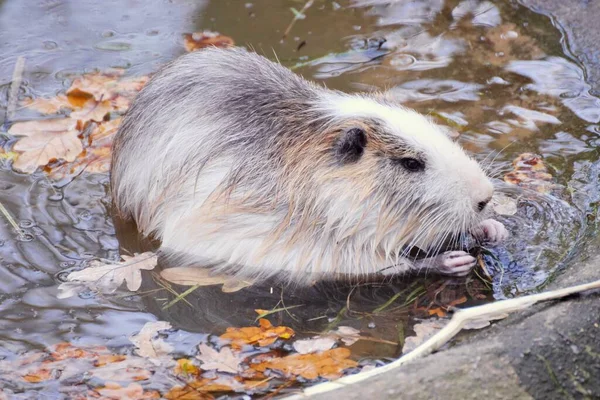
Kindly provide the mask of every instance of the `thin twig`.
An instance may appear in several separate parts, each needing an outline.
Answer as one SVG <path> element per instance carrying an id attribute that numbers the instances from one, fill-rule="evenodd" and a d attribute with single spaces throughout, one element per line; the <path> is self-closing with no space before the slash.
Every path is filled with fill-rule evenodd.
<path id="1" fill-rule="evenodd" d="M 309 0 L 299 12 L 294 12 L 294 17 L 288 26 L 283 35 L 283 39 L 285 39 L 288 35 L 293 27 L 297 21 L 298 20 L 302 18 L 301 16 L 303 16 L 305 11 L 310 7 L 311 7 L 314 1 L 315 0 Z"/>
<path id="2" fill-rule="evenodd" d="M 19 91 L 22 81 L 23 74 L 25 63 L 25 59 L 23 56 L 19 56 L 16 61 L 14 70 L 13 71 L 12 80 L 8 97 L 8 101 L 6 111 L 6 121 L 9 121 L 13 119 L 17 104 L 18 97 Z"/>
<path id="3" fill-rule="evenodd" d="M 0 211 L 15 230 L 21 240 L 24 238 L 23 231 L 18 225 L 7 209 L 6 209 L 4 205 L 0 202 Z"/>

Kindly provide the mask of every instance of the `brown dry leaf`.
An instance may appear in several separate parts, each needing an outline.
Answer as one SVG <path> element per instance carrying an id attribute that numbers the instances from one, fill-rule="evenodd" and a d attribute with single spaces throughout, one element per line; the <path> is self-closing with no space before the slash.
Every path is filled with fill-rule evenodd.
<path id="1" fill-rule="evenodd" d="M 122 112 L 127 110 L 131 101 L 147 82 L 149 78 L 145 76 L 139 77 L 122 79 L 125 70 L 120 69 L 113 69 L 107 71 L 85 74 L 79 77 L 75 78 L 67 92 L 66 91 L 69 102 L 77 107 L 83 107 L 90 99 L 94 99 L 99 102 L 109 101 L 111 106 L 115 111 Z"/>
<path id="2" fill-rule="evenodd" d="M 190 33 L 184 34 L 184 45 L 187 51 L 190 52 L 204 48 L 209 47 L 219 47 L 224 48 L 231 47 L 235 44 L 232 38 L 220 34 L 217 32 L 205 31 L 203 32 Z"/>
<path id="3" fill-rule="evenodd" d="M 70 117 L 76 120 L 80 120 L 84 122 L 91 120 L 94 121 L 99 122 L 103 121 L 105 116 L 112 110 L 112 107 L 109 100 L 101 101 L 97 101 L 94 99 L 89 99 L 83 106 L 81 110 L 71 112 Z"/>
<path id="4" fill-rule="evenodd" d="M 356 361 L 348 359 L 351 353 L 347 348 L 336 348 L 319 353 L 309 354 L 294 354 L 281 358 L 274 358 L 264 361 L 252 366 L 253 369 L 263 372 L 267 369 L 280 371 L 287 377 L 296 376 L 300 376 L 306 379 L 313 380 L 320 377 L 328 379 L 336 379 L 342 376 L 343 370 L 359 366 Z"/>
<path id="5" fill-rule="evenodd" d="M 43 114 L 56 114 L 65 109 L 71 110 L 76 107 L 72 104 L 71 104 L 66 96 L 62 94 L 52 98 L 48 98 L 26 99 L 21 103 L 25 107 L 37 111 Z"/>
<path id="6" fill-rule="evenodd" d="M 136 383 L 131 383 L 126 387 L 122 387 L 118 384 L 109 382 L 102 388 L 96 388 L 95 391 L 102 395 L 104 399 L 127 400 L 133 400 L 158 399 L 161 397 L 159 392 L 154 390 L 144 391 L 143 387 Z"/>
<path id="7" fill-rule="evenodd" d="M 187 378 L 188 377 L 198 378 L 201 372 L 201 371 L 197 366 L 193 364 L 192 360 L 188 359 L 178 359 L 176 365 L 173 372 L 177 375 L 182 375 Z"/>
<path id="8" fill-rule="evenodd" d="M 106 381 L 132 382 L 146 380 L 152 378 L 152 372 L 147 368 L 152 367 L 147 360 L 137 357 L 139 358 L 129 358 L 123 361 L 104 365 L 104 366 L 92 369 L 88 372 L 94 377 Z"/>
<path id="9" fill-rule="evenodd" d="M 178 386 L 173 388 L 167 393 L 163 397 L 168 400 L 211 400 L 215 398 L 209 393 L 205 391 L 196 390 L 196 389 L 188 385 L 184 387 Z"/>
<path id="10" fill-rule="evenodd" d="M 429 315 L 431 316 L 434 315 L 439 316 L 437 317 L 442 318 L 446 317 L 447 313 L 443 310 L 441 308 L 437 307 L 438 308 L 434 308 L 427 310 Z"/>
<path id="11" fill-rule="evenodd" d="M 74 161 L 83 150 L 82 142 L 78 136 L 80 132 L 81 126 L 78 121 L 70 118 L 61 118 L 57 119 L 40 120 L 14 123 L 8 131 L 9 135 L 20 136 L 25 136 L 17 141 L 12 149 L 20 154 L 13 164 L 13 168 L 22 172 L 33 173 L 40 166 L 44 166 L 54 159 L 63 159 L 69 162 Z"/>
<path id="12" fill-rule="evenodd" d="M 73 346 L 73 345 L 67 342 L 56 344 L 50 354 L 53 361 L 58 361 L 66 359 L 83 358 L 88 358 L 97 357 L 98 355 L 97 351 L 103 352 L 109 351 L 105 347 L 97 348 L 92 348 L 96 351 L 90 351 L 90 349 L 85 350 L 81 348 Z"/>
<path id="13" fill-rule="evenodd" d="M 514 170 L 508 173 L 504 176 L 504 181 L 516 185 L 537 191 L 541 193 L 549 193 L 554 186 L 552 182 L 553 178 L 551 174 L 548 171 L 540 156 L 532 153 L 523 153 L 516 158 L 513 162 Z"/>
<path id="14" fill-rule="evenodd" d="M 135 291 L 139 289 L 142 281 L 141 270 L 152 270 L 157 264 L 157 255 L 151 252 L 146 252 L 141 254 L 135 254 L 133 257 L 125 255 L 121 257 L 124 261 L 112 264 L 105 264 L 96 260 L 90 262 L 89 267 L 79 271 L 71 272 L 67 277 L 67 281 L 58 286 L 59 293 L 56 298 L 67 298 L 75 295 L 86 287 L 93 289 L 102 293 L 112 293 L 118 289 L 124 281 L 129 291 Z M 81 283 L 79 288 L 72 283 Z"/>
<path id="15" fill-rule="evenodd" d="M 122 119 L 120 116 L 116 119 L 97 124 L 89 136 L 89 143 L 91 147 L 88 148 L 79 155 L 76 160 L 70 163 L 64 163 L 58 167 L 48 168 L 47 172 L 52 177 L 56 179 L 62 179 L 71 176 L 76 176 L 84 170 L 89 173 L 105 173 L 109 172 L 111 163 L 111 146 L 114 135 L 117 131 Z"/>
<path id="16" fill-rule="evenodd" d="M 101 367 L 105 365 L 126 360 L 127 357 L 125 355 L 117 354 L 107 354 L 105 355 L 100 355 L 94 362 L 94 366 L 97 367 Z"/>
<path id="17" fill-rule="evenodd" d="M 223 347 L 218 351 L 203 343 L 198 346 L 200 353 L 196 358 L 203 362 L 201 366 L 203 370 L 214 370 L 236 374 L 238 373 L 240 363 L 241 363 L 245 357 L 236 352 L 234 353 L 229 347 Z"/>
<path id="18" fill-rule="evenodd" d="M 40 369 L 35 372 L 24 375 L 23 378 L 26 381 L 32 383 L 37 383 L 52 379 L 54 379 L 54 375 L 51 369 Z"/>
<path id="19" fill-rule="evenodd" d="M 143 327 L 138 334 L 132 335 L 129 339 L 136 347 L 136 354 L 137 354 L 143 357 L 152 358 L 158 358 L 168 354 L 174 349 L 170 345 L 161 339 L 156 337 L 159 331 L 171 329 L 171 325 L 169 322 L 161 321 L 155 321 L 151 322 L 147 322 Z"/>
<path id="20" fill-rule="evenodd" d="M 296 333 L 290 328 L 282 326 L 274 327 L 267 319 L 260 319 L 259 321 L 260 327 L 227 328 L 226 332 L 219 337 L 222 339 L 228 339 L 232 341 L 232 347 L 235 349 L 239 349 L 246 344 L 253 345 L 257 344 L 262 347 L 267 346 L 275 342 L 278 338 L 287 339 L 291 338 Z"/>

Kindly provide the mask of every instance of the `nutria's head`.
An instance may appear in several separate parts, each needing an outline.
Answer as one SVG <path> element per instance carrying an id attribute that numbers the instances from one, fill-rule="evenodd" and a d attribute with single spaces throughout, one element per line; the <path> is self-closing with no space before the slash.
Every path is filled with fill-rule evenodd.
<path id="1" fill-rule="evenodd" d="M 471 230 L 486 217 L 494 188 L 478 163 L 467 155 L 449 136 L 446 129 L 435 124 L 427 117 L 386 100 L 383 96 L 350 95 L 326 90 L 320 93 L 311 110 L 323 124 L 318 127 L 324 131 L 313 137 L 314 142 L 295 154 L 304 160 L 294 160 L 290 165 L 306 164 L 314 166 L 310 172 L 305 167 L 303 176 L 297 176 L 298 180 L 313 180 L 319 184 L 312 186 L 317 200 L 308 212 L 315 208 L 325 213 L 320 218 L 322 227 L 336 233 L 331 238 L 331 246 L 350 240 L 365 252 L 371 251 L 391 260 L 398 257 L 402 251 L 414 247 L 435 252 L 444 244 Z"/>

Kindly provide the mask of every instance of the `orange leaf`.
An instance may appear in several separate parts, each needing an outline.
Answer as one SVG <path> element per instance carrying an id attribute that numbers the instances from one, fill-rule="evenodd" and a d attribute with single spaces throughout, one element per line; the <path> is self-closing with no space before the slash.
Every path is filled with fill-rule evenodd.
<path id="1" fill-rule="evenodd" d="M 436 315 L 441 318 L 445 317 L 448 314 L 440 308 L 435 308 L 433 309 L 429 309 L 428 311 L 429 315 Z"/>
<path id="2" fill-rule="evenodd" d="M 294 354 L 281 358 L 274 358 L 262 362 L 252 366 L 257 371 L 262 372 L 268 369 L 280 371 L 285 377 L 300 376 L 306 379 L 314 380 L 320 377 L 328 379 L 335 379 L 340 377 L 345 369 L 355 367 L 359 364 L 356 361 L 348 359 L 351 353 L 347 348 L 337 348 L 318 353 L 304 354 Z"/>
<path id="3" fill-rule="evenodd" d="M 467 297 L 465 296 L 463 296 L 450 302 L 447 306 L 448 307 L 450 307 L 465 303 L 467 301 Z"/>
<path id="4" fill-rule="evenodd" d="M 83 106 L 81 110 L 72 112 L 70 115 L 71 118 L 85 122 L 89 120 L 99 122 L 103 121 L 104 117 L 110 112 L 112 108 L 110 103 L 108 100 L 102 101 L 97 101 L 93 99 L 89 99 Z"/>
<path id="5" fill-rule="evenodd" d="M 205 32 L 188 33 L 184 35 L 184 45 L 187 51 L 190 52 L 204 48 L 213 46 L 216 47 L 225 48 L 230 47 L 234 45 L 233 39 L 227 36 L 221 35 L 217 32 L 203 31 Z"/>
<path id="6" fill-rule="evenodd" d="M 25 381 L 32 383 L 37 383 L 52 379 L 53 379 L 52 372 L 52 370 L 48 369 L 41 369 L 34 373 L 30 373 L 22 377 Z"/>
<path id="7" fill-rule="evenodd" d="M 220 336 L 223 339 L 228 339 L 232 341 L 232 347 L 236 349 L 240 348 L 245 344 L 264 346 L 267 346 L 275 342 L 278 338 L 287 339 L 291 338 L 296 333 L 290 328 L 282 326 L 275 327 L 266 319 L 260 319 L 259 322 L 260 327 L 228 328 L 224 334 Z"/>
<path id="8" fill-rule="evenodd" d="M 99 367 L 103 366 L 107 364 L 124 361 L 126 359 L 126 355 L 114 354 L 109 354 L 105 355 L 101 355 L 94 361 L 94 365 L 95 367 Z"/>

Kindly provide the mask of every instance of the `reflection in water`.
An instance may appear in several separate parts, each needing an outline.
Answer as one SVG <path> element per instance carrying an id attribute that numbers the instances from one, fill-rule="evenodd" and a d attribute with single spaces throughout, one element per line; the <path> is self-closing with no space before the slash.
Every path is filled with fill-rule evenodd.
<path id="1" fill-rule="evenodd" d="M 471 304 L 534 290 L 553 275 L 566 259 L 580 252 L 594 220 L 600 195 L 598 155 L 600 100 L 591 95 L 582 70 L 561 47 L 561 36 L 548 19 L 520 6 L 505 1 L 449 0 L 355 0 L 317 3 L 297 22 L 287 40 L 281 38 L 293 15 L 288 8 L 298 6 L 298 1 L 162 1 L 27 1 L 9 0 L 0 2 L 0 24 L 2 28 L 0 71 L 0 118 L 4 118 L 8 88 L 17 56 L 26 57 L 23 96 L 51 95 L 66 87 L 70 74 L 116 66 L 127 66 L 129 75 L 147 74 L 183 52 L 181 34 L 188 31 L 217 30 L 271 58 L 277 58 L 300 74 L 341 90 L 388 91 L 396 100 L 427 114 L 459 132 L 459 142 L 486 166 L 495 177 L 499 192 L 516 202 L 516 213 L 500 217 L 513 234 L 509 242 L 485 256 L 493 279 L 489 289 L 476 277 L 440 281 L 434 277 L 401 277 L 394 281 L 366 284 L 324 283 L 302 290 L 266 284 L 223 295 L 218 287 L 199 290 L 188 298 L 193 308 L 182 302 L 166 310 L 161 308 L 173 298 L 171 294 L 102 298 L 92 295 L 57 301 L 55 282 L 62 278 L 61 270 L 78 268 L 91 258 L 117 259 L 118 254 L 145 249 L 133 232 L 112 223 L 107 176 L 85 173 L 70 182 L 54 182 L 40 173 L 30 176 L 12 172 L 7 162 L 0 170 L 0 201 L 14 219 L 16 228 L 3 217 L 0 227 L 0 356 L 14 357 L 16 352 L 61 341 L 118 346 L 128 345 L 127 335 L 138 331 L 144 323 L 160 317 L 189 332 L 217 333 L 232 325 L 251 325 L 256 315 L 253 310 L 302 304 L 292 312 L 273 315 L 273 323 L 291 325 L 301 333 L 320 330 L 333 323 L 354 326 L 393 343 L 427 308 L 426 301 L 452 301 L 465 295 Z M 552 177 L 552 188 L 544 193 L 503 183 L 502 176 L 513 168 L 512 161 L 524 151 L 541 155 Z M 353 353 L 376 359 L 397 356 L 398 347 L 360 342 Z M 30 110 L 17 110 L 18 121 L 40 117 Z M 409 307 L 402 303 L 415 292 L 424 300 Z M 158 287 L 149 273 L 145 275 L 144 290 Z M 179 342 L 182 354 L 191 351 L 181 343 L 197 343 L 197 336 Z M 374 312 L 396 294 L 398 299 L 383 312 Z M 3 135 L 2 144 L 8 150 L 15 139 Z M 14 121 L 2 121 L 5 129 Z M 180 330 L 172 335 L 191 335 Z"/>

